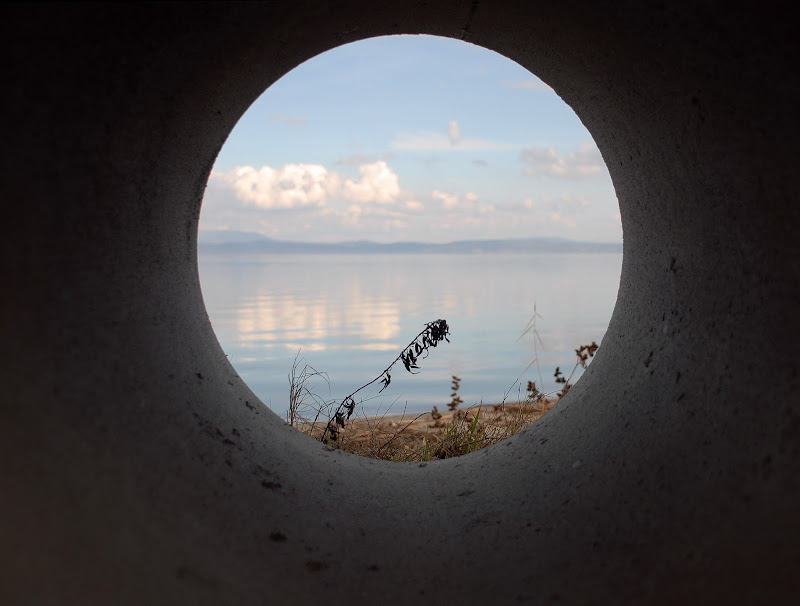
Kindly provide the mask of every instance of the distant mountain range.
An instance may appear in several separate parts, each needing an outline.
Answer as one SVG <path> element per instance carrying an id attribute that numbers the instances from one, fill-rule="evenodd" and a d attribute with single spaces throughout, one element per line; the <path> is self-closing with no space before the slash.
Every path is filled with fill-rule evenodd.
<path id="1" fill-rule="evenodd" d="M 220 230 L 222 231 L 200 231 L 199 236 L 199 249 L 204 252 L 227 253 L 312 254 L 477 254 L 504 253 L 621 253 L 622 243 L 597 243 L 576 241 L 560 238 L 546 238 L 472 240 L 458 241 L 442 244 L 411 242 L 401 242 L 385 244 L 365 240 L 335 243 L 304 243 L 275 240 L 254 232 Z"/>

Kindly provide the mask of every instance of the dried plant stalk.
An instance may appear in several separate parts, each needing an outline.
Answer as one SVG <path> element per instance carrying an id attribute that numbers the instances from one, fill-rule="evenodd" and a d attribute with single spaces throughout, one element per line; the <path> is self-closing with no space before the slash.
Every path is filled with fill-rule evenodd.
<path id="1" fill-rule="evenodd" d="M 445 319 L 439 319 L 432 322 L 427 323 L 425 327 L 401 352 L 384 371 L 371 381 L 363 385 L 344 398 L 337 408 L 322 434 L 321 441 L 327 444 L 329 440 L 337 441 L 340 431 L 351 417 L 355 409 L 356 403 L 354 396 L 364 389 L 378 382 L 382 382 L 381 392 L 391 384 L 391 376 L 390 372 L 397 362 L 402 361 L 406 370 L 412 374 L 417 374 L 414 370 L 419 370 L 418 362 L 427 357 L 430 348 L 434 348 L 443 340 L 448 341 L 449 327 Z"/>

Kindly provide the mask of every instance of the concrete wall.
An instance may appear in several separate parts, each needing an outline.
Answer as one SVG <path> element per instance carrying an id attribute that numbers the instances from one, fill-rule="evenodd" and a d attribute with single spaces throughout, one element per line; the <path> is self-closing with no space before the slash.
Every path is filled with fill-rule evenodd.
<path id="1" fill-rule="evenodd" d="M 0 475 L 0 600 L 3 604 L 446 603 L 678 604 L 785 603 L 800 596 L 800 488 L 797 348 L 800 263 L 797 153 L 798 55 L 792 21 L 767 2 L 735 8 L 723 2 L 598 3 L 588 0 L 395 2 L 297 0 L 240 4 L 17 6 L 5 9 L 0 25 L 2 91 L 2 249 Z M 340 43 L 391 33 L 426 33 L 461 38 L 500 52 L 544 79 L 580 116 L 602 152 L 619 196 L 624 232 L 624 259 L 619 296 L 607 335 L 588 373 L 543 421 L 501 445 L 463 458 L 420 465 L 386 463 L 340 454 L 295 433 L 262 405 L 227 363 L 206 316 L 197 276 L 196 226 L 206 178 L 227 135 L 255 97 L 297 64 Z"/>

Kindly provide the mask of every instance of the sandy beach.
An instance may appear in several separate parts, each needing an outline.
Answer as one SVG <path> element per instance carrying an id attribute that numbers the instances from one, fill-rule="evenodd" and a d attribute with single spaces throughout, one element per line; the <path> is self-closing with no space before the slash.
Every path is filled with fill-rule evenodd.
<path id="1" fill-rule="evenodd" d="M 377 417 L 355 416 L 339 432 L 338 439 L 332 443 L 347 451 L 370 457 L 414 460 L 432 451 L 442 454 L 431 458 L 445 458 L 444 454 L 451 451 L 446 441 L 462 444 L 469 442 L 472 449 L 482 448 L 508 437 L 539 419 L 556 404 L 556 399 L 533 404 L 521 403 L 476 406 L 452 410 L 436 408 L 429 412 L 414 414 L 388 414 Z M 308 425 L 300 426 L 300 430 L 318 438 L 324 429 L 324 422 L 316 424 L 313 428 Z"/>

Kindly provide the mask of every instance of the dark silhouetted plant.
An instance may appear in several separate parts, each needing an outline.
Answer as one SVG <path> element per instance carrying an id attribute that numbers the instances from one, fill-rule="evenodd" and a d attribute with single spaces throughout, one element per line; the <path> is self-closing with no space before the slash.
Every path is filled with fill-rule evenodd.
<path id="1" fill-rule="evenodd" d="M 449 411 L 441 413 L 435 405 L 430 413 L 423 413 L 408 420 L 404 411 L 402 417 L 351 419 L 357 405 L 356 395 L 371 385 L 380 384 L 379 394 L 391 384 L 391 370 L 399 361 L 413 375 L 419 371 L 419 361 L 427 357 L 430 348 L 447 339 L 449 327 L 444 319 L 428 324 L 381 374 L 343 399 L 331 415 L 335 402 L 327 402 L 311 393 L 308 382 L 318 376 L 327 380 L 326 376 L 296 359 L 290 377 L 290 421 L 294 425 L 298 423 L 302 431 L 326 443 L 334 441 L 339 449 L 364 456 L 395 461 L 426 461 L 463 455 L 496 443 L 513 435 L 540 418 L 570 390 L 572 378 L 579 366 L 585 369 L 598 348 L 595 342 L 575 349 L 577 360 L 567 378 L 558 366 L 554 371 L 555 382 L 562 387 L 558 392 L 543 393 L 534 381 L 528 381 L 524 399 L 521 393 L 516 403 L 506 403 L 511 388 L 501 403 L 485 407 L 481 404 L 463 409 L 458 407 L 464 402 L 458 394 L 461 379 L 453 374 L 451 385 L 451 399 L 448 405 Z M 534 331 L 536 357 L 526 368 L 523 375 L 536 363 L 540 386 L 542 382 L 538 359 L 538 344 L 543 346 L 536 328 L 536 318 L 540 317 L 534 308 L 534 315 L 522 335 Z M 317 421 L 320 416 L 328 420 L 323 430 L 315 431 Z M 315 413 L 313 422 L 301 412 L 309 410 Z M 511 385 L 520 385 L 521 376 Z"/>
<path id="2" fill-rule="evenodd" d="M 443 318 L 426 324 L 425 328 L 407 345 L 388 367 L 373 380 L 363 385 L 344 398 L 328 422 L 320 438 L 322 442 L 328 443 L 329 439 L 334 441 L 338 440 L 340 430 L 344 428 L 347 421 L 351 418 L 356 406 L 355 395 L 364 389 L 378 382 L 383 383 L 379 393 L 385 390 L 391 383 L 391 376 L 390 372 L 397 362 L 402 362 L 406 370 L 412 374 L 418 374 L 419 367 L 418 362 L 427 357 L 430 348 L 434 348 L 443 340 L 448 342 L 449 326 Z"/>
<path id="3" fill-rule="evenodd" d="M 565 395 L 570 389 L 572 385 L 570 381 L 579 366 L 585 369 L 588 363 L 588 359 L 592 358 L 599 346 L 594 341 L 589 345 L 581 345 L 576 351 L 577 360 L 573 368 L 568 377 L 564 377 L 559 367 L 556 367 L 554 374 L 556 383 L 562 384 L 562 388 L 557 395 L 559 399 Z"/>
<path id="4" fill-rule="evenodd" d="M 454 375 L 453 374 L 452 379 L 451 391 L 452 390 L 451 396 L 451 400 L 448 404 L 448 408 L 451 410 L 455 410 L 463 401 L 458 395 L 458 391 L 460 387 L 460 378 Z"/>

